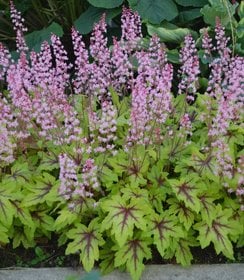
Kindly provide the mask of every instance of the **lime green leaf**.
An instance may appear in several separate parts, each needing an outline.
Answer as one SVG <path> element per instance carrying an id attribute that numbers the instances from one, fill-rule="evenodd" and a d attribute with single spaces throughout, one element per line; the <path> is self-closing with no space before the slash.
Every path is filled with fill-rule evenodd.
<path id="1" fill-rule="evenodd" d="M 67 226 L 72 224 L 78 217 L 78 215 L 77 214 L 72 212 L 68 209 L 62 209 L 59 213 L 59 215 L 55 221 L 54 226 L 54 228 L 58 231 L 66 227 Z"/>
<path id="2" fill-rule="evenodd" d="M 120 6 L 123 2 L 123 0 L 109 0 L 111 1 L 103 0 L 88 0 L 89 3 L 95 7 L 104 8 L 110 9 L 113 8 Z"/>
<path id="3" fill-rule="evenodd" d="M 49 154 L 43 152 L 39 152 L 38 155 L 41 159 L 41 161 L 37 169 L 39 171 L 43 171 L 43 170 L 47 171 L 51 171 L 59 168 L 58 156 L 54 154 L 53 153 Z"/>
<path id="4" fill-rule="evenodd" d="M 191 253 L 188 241 L 183 239 L 180 239 L 180 240 L 176 249 L 176 250 L 175 254 L 177 263 L 179 263 L 184 266 L 189 266 L 191 264 L 191 260 L 193 260 L 193 257 Z"/>
<path id="5" fill-rule="evenodd" d="M 46 210 L 42 210 L 44 211 L 35 211 L 33 214 L 33 220 L 35 221 L 35 225 L 36 225 L 43 230 L 48 232 L 49 231 L 53 231 L 54 229 L 54 219 L 49 215 L 48 214 Z"/>
<path id="6" fill-rule="evenodd" d="M 148 203 L 148 191 L 143 189 L 137 188 L 131 188 L 130 186 L 126 186 L 126 188 L 124 188 L 120 191 L 123 193 L 123 199 L 127 201 L 129 201 L 131 199 L 141 199 L 143 203 Z"/>
<path id="7" fill-rule="evenodd" d="M 193 225 L 195 216 L 193 211 L 192 211 L 188 208 L 186 206 L 183 202 L 178 201 L 178 199 L 172 198 L 171 198 L 166 201 L 170 204 L 169 211 L 169 213 L 174 215 L 174 214 L 178 215 L 179 221 L 183 224 L 187 231 L 188 230 L 189 230 L 192 225 Z"/>
<path id="8" fill-rule="evenodd" d="M 186 28 L 180 28 L 173 24 L 167 22 L 163 22 L 160 26 L 156 26 L 151 24 L 147 24 L 147 29 L 150 36 L 151 34 L 151 36 L 155 34 L 164 42 L 168 42 L 179 43 L 183 41 L 185 36 L 192 33 L 192 32 L 190 29 Z"/>
<path id="9" fill-rule="evenodd" d="M 13 239 L 13 247 L 14 249 L 21 245 L 21 242 L 25 249 L 27 249 L 35 246 L 34 235 L 34 231 L 33 229 L 28 227 L 29 226 L 24 226 L 24 228 L 15 228 Z"/>
<path id="10" fill-rule="evenodd" d="M 191 209 L 192 210 L 198 213 L 200 210 L 200 202 L 198 197 L 197 196 L 199 191 L 197 187 L 196 186 L 197 183 L 193 182 L 191 182 L 191 179 L 187 180 L 183 178 L 184 179 L 178 180 L 172 179 L 168 180 L 169 183 L 172 189 L 176 196 L 180 201 L 184 201 L 185 205 Z"/>
<path id="11" fill-rule="evenodd" d="M 141 236 L 136 236 L 135 238 L 131 239 L 126 242 L 123 247 L 117 248 L 116 247 L 117 251 L 115 255 L 115 267 L 119 267 L 125 264 L 127 269 L 130 273 L 133 280 L 139 280 L 144 269 L 143 259 L 150 259 L 151 257 L 151 252 L 149 247 L 150 243 L 146 240 L 139 237 Z"/>
<path id="12" fill-rule="evenodd" d="M 0 223 L 0 244 L 3 243 L 1 244 L 5 244 L 9 243 L 8 229 L 5 227 Z"/>
<path id="13" fill-rule="evenodd" d="M 100 177 L 102 182 L 104 183 L 107 188 L 111 187 L 114 183 L 118 182 L 118 175 L 111 169 L 105 166 L 105 168 L 104 166 L 101 173 L 101 177 Z"/>
<path id="14" fill-rule="evenodd" d="M 6 177 L 8 180 L 13 182 L 17 186 L 21 186 L 28 181 L 31 175 L 31 173 L 28 167 L 28 163 L 17 162 L 12 166 L 11 171 L 11 175 L 6 176 Z"/>
<path id="15" fill-rule="evenodd" d="M 34 229 L 35 229 L 35 225 L 33 221 L 30 213 L 28 209 L 24 207 L 18 202 L 16 201 L 17 202 L 12 202 L 13 207 L 14 205 L 15 211 L 15 217 L 19 218 L 22 224 L 30 227 Z"/>
<path id="16" fill-rule="evenodd" d="M 172 0 L 163 0 L 165 1 L 157 0 L 142 0 L 138 1 L 132 0 L 128 0 L 129 3 L 131 8 L 139 13 L 143 20 L 147 20 L 152 23 L 154 24 L 158 24 L 163 20 L 167 20 L 169 21 L 175 18 L 178 14 L 177 6 L 175 4 Z"/>
<path id="17" fill-rule="evenodd" d="M 234 221 L 232 217 L 232 211 L 229 209 L 222 210 L 221 206 L 218 204 L 216 207 L 215 215 L 214 219 L 210 225 L 206 221 L 202 221 L 194 225 L 194 228 L 199 231 L 199 235 L 198 239 L 202 248 L 207 247 L 212 241 L 218 255 L 221 251 L 227 258 L 234 259 L 233 254 L 233 249 L 232 244 L 229 238 L 229 235 L 235 232 L 239 232 L 240 228 L 238 222 Z"/>
<path id="18" fill-rule="evenodd" d="M 161 214 L 160 215 L 156 214 L 150 216 L 149 229 L 151 235 L 152 233 L 154 240 L 154 244 L 156 245 L 157 249 L 162 257 L 164 257 L 166 249 L 171 246 L 171 238 L 177 239 L 184 236 L 184 234 L 182 230 L 182 227 L 178 225 L 178 222 L 176 217 L 171 215 L 166 211 Z"/>
<path id="19" fill-rule="evenodd" d="M 133 231 L 135 226 L 140 229 L 146 230 L 147 220 L 146 222 L 145 216 L 146 214 L 150 215 L 151 209 L 140 200 L 132 199 L 130 203 L 126 203 L 125 199 L 119 196 L 114 196 L 110 199 L 108 199 L 101 203 L 100 205 L 103 211 L 108 213 L 102 223 L 102 231 L 106 230 L 111 228 L 111 233 L 115 235 L 115 238 L 118 243 L 120 247 L 124 245 L 129 237 L 133 237 Z"/>
<path id="20" fill-rule="evenodd" d="M 200 195 L 199 199 L 200 199 L 201 210 L 200 210 L 202 218 L 202 220 L 209 224 L 210 223 L 211 223 L 214 218 L 215 213 L 216 209 L 216 206 L 213 201 L 217 199 L 215 198 L 210 195 L 206 193 L 201 195 Z"/>
<path id="21" fill-rule="evenodd" d="M 80 259 L 86 271 L 90 271 L 93 267 L 95 262 L 99 259 L 99 246 L 103 245 L 104 241 L 100 232 L 99 231 L 99 226 L 97 220 L 93 220 L 88 227 L 82 224 L 76 224 L 76 228 L 70 230 L 67 234 L 68 238 L 73 239 L 71 243 L 68 244 L 65 254 L 73 254 L 80 251 Z"/>
<path id="22" fill-rule="evenodd" d="M 56 178 L 51 175 L 47 173 L 44 173 L 40 176 L 39 176 L 34 179 L 35 183 L 35 184 L 31 183 L 30 185 L 26 184 L 26 186 L 29 190 L 29 194 L 24 198 L 23 203 L 24 206 L 27 207 L 41 203 L 45 202 L 48 204 L 52 205 L 54 202 L 59 200 L 58 195 L 58 191 L 59 183 L 56 179 Z"/>
<path id="23" fill-rule="evenodd" d="M 2 224 L 6 226 L 10 226 L 12 224 L 13 218 L 15 211 L 13 204 L 12 204 L 10 199 L 15 200 L 14 194 L 9 190 L 6 188 L 6 185 L 2 185 L 1 187 L 0 185 L 0 220 Z"/>
<path id="24" fill-rule="evenodd" d="M 149 200 L 151 204 L 157 211 L 157 212 L 161 213 L 163 210 L 163 202 L 166 200 L 167 188 L 163 186 L 164 187 L 150 187 L 149 192 Z"/>
<path id="25" fill-rule="evenodd" d="M 106 244 L 105 243 L 100 251 L 100 254 L 99 259 L 101 260 L 100 265 L 101 270 L 102 274 L 107 274 L 113 271 L 114 271 L 114 266 L 115 252 L 113 251 L 113 247 L 114 243 L 110 241 L 107 241 Z"/>

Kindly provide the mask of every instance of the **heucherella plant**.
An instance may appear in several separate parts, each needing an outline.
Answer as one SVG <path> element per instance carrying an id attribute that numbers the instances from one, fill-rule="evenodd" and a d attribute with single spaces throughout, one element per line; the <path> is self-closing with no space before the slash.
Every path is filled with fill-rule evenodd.
<path id="1" fill-rule="evenodd" d="M 141 22 L 138 14 L 124 7 L 122 18 L 122 38 L 113 38 L 113 44 L 110 49 L 107 44 L 105 15 L 95 24 L 89 48 L 85 46 L 81 35 L 73 27 L 71 31 L 74 52 L 76 59 L 73 66 L 69 61 L 60 39 L 54 34 L 50 43 L 44 42 L 39 53 L 29 50 L 25 42 L 23 21 L 11 1 L 11 12 L 17 36 L 17 49 L 20 55 L 14 62 L 5 46 L 0 43 L 0 78 L 7 87 L 0 96 L 0 247 L 10 241 L 14 247 L 22 245 L 26 248 L 35 246 L 43 238 L 51 239 L 52 233 L 59 235 L 59 245 L 67 245 L 66 254 L 78 254 L 85 270 L 89 271 L 98 263 L 105 274 L 116 268 L 125 269 L 130 272 L 132 279 L 140 279 L 146 260 L 150 260 L 156 249 L 164 259 L 173 259 L 183 265 L 190 265 L 192 258 L 191 247 L 196 246 L 206 247 L 213 243 L 217 254 L 222 253 L 228 258 L 233 259 L 233 243 L 243 247 L 244 227 L 243 175 L 244 171 L 243 134 L 243 87 L 244 59 L 236 56 L 232 58 L 221 22 L 217 19 L 215 43 L 205 30 L 202 43 L 210 75 L 207 89 L 204 94 L 198 91 L 201 74 L 197 48 L 191 35 L 187 35 L 180 52 L 181 65 L 178 73 L 180 78 L 178 89 L 172 90 L 174 68 L 167 60 L 166 50 L 156 35 L 152 37 L 147 47 L 142 43 Z"/>

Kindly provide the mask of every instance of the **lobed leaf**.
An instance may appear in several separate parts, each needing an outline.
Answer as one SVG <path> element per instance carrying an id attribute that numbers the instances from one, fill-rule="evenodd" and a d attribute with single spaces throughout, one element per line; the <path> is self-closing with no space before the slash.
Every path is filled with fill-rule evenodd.
<path id="1" fill-rule="evenodd" d="M 125 198 L 117 195 L 109 199 L 108 199 L 100 204 L 103 211 L 108 213 L 102 223 L 101 230 L 103 231 L 111 228 L 111 232 L 114 236 L 120 247 L 121 247 L 126 243 L 127 239 L 133 237 L 133 231 L 135 227 L 142 230 L 146 230 L 147 222 L 145 216 L 150 214 L 151 210 L 148 206 L 143 203 L 141 199 L 132 199 L 130 203 L 126 202 Z"/>
<path id="2" fill-rule="evenodd" d="M 95 261 L 99 260 L 99 246 L 104 244 L 101 233 L 100 234 L 97 218 L 90 223 L 88 227 L 82 224 L 76 224 L 74 229 L 71 229 L 67 234 L 68 238 L 73 239 L 73 241 L 69 243 L 66 249 L 66 254 L 73 254 L 80 251 L 80 259 L 86 271 L 90 271 L 94 266 Z"/>
<path id="3" fill-rule="evenodd" d="M 123 247 L 117 248 L 116 247 L 117 251 L 115 255 L 115 259 L 114 261 L 115 267 L 119 267 L 125 264 L 127 269 L 130 273 L 133 280 L 139 280 L 144 269 L 143 259 L 150 259 L 151 257 L 151 251 L 149 247 L 150 243 L 146 239 L 140 238 L 140 236 L 139 235 L 134 238 L 129 239 L 124 245 Z"/>

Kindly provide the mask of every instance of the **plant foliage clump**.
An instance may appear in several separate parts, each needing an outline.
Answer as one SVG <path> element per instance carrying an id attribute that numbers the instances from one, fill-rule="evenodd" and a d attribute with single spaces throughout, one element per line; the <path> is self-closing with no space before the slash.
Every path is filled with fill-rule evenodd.
<path id="1" fill-rule="evenodd" d="M 115 38 L 111 49 L 107 46 L 105 14 L 94 27 L 89 50 L 85 48 L 82 37 L 76 30 L 72 29 L 73 48 L 76 60 L 73 66 L 68 63 L 67 54 L 58 36 L 52 34 L 51 45 L 44 41 L 39 53 L 28 50 L 23 34 L 25 29 L 19 13 L 12 4 L 11 11 L 17 35 L 18 60 L 14 62 L 5 46 L 0 44 L 0 77 L 8 86 L 0 95 L 0 244 L 12 243 L 14 248 L 22 244 L 26 248 L 35 246 L 41 236 L 51 237 L 52 232 L 59 235 L 59 245 L 67 244 L 66 254 L 79 254 L 85 270 L 90 271 L 98 261 L 104 274 L 116 268 L 128 270 L 133 279 L 139 279 L 144 267 L 144 261 L 152 258 L 152 246 L 156 247 L 163 259 L 176 259 L 177 263 L 188 266 L 192 261 L 191 246 L 208 247 L 212 242 L 217 253 L 221 253 L 233 260 L 233 243 L 243 246 L 244 223 L 243 180 L 244 159 L 243 150 L 243 85 L 244 61 L 242 57 L 232 56 L 221 22 L 217 20 L 215 30 L 215 44 L 206 30 L 203 35 L 201 54 L 210 72 L 205 92 L 198 93 L 202 81 L 198 51 L 191 35 L 186 36 L 180 54 L 179 85 L 172 93 L 173 67 L 168 61 L 165 49 L 156 35 L 151 38 L 149 46 L 143 45 L 140 16 L 124 7 L 122 18 L 122 39 Z"/>

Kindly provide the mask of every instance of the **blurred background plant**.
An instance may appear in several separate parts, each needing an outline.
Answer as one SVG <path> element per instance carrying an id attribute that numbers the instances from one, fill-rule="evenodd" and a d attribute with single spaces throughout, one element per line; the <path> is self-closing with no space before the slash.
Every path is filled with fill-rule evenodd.
<path id="1" fill-rule="evenodd" d="M 120 16 L 123 5 L 129 6 L 134 10 L 138 11 L 144 23 L 144 35 L 151 35 L 155 33 L 160 37 L 161 41 L 170 43 L 169 47 L 174 47 L 180 44 L 186 34 L 191 33 L 197 40 L 199 30 L 208 25 L 214 26 L 216 15 L 220 18 L 222 24 L 232 38 L 233 48 L 236 52 L 243 54 L 244 50 L 244 5 L 243 1 L 215 0 L 139 0 L 74 0 L 14 0 L 15 7 L 22 13 L 28 28 L 26 39 L 29 48 L 38 51 L 41 43 L 45 40 L 50 41 L 50 34 L 53 33 L 59 36 L 63 36 L 62 40 L 69 50 L 70 44 L 70 30 L 73 25 L 77 30 L 88 38 L 95 22 L 99 20 L 102 14 L 106 12 L 109 29 L 109 38 L 115 35 L 119 36 Z M 15 37 L 10 19 L 9 0 L 0 0 L 0 40 L 13 50 L 15 47 Z"/>

